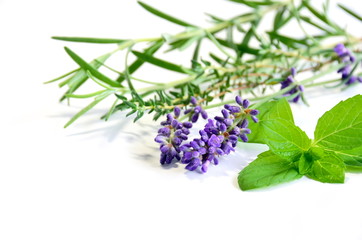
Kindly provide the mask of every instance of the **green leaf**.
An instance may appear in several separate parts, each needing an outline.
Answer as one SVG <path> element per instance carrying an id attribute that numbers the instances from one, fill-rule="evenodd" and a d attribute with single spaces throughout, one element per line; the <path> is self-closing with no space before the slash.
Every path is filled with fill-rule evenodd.
<path id="1" fill-rule="evenodd" d="M 347 170 L 350 168 L 355 168 L 353 169 L 360 168 L 362 171 L 362 146 L 356 148 L 347 150 L 334 151 L 334 152 L 337 156 L 343 160 L 347 168 Z"/>
<path id="2" fill-rule="evenodd" d="M 80 111 L 75 115 L 65 124 L 64 128 L 68 127 L 71 124 L 81 116 L 87 112 L 100 102 L 110 95 L 114 93 L 114 91 L 109 91 L 109 90 L 107 91 L 95 98 L 96 99 L 87 106 Z"/>
<path id="3" fill-rule="evenodd" d="M 279 34 L 275 32 L 267 32 L 268 35 L 272 38 L 278 39 L 281 42 L 287 46 L 291 48 L 297 49 L 295 48 L 300 48 L 300 45 L 309 46 L 309 45 L 305 39 L 298 39 L 294 38 Z"/>
<path id="4" fill-rule="evenodd" d="M 113 87 L 120 87 L 120 85 L 118 82 L 114 81 L 98 71 L 97 69 L 93 67 L 80 57 L 72 51 L 69 48 L 65 47 L 65 50 L 72 59 L 83 69 L 88 71 L 95 77 L 101 81 Z"/>
<path id="5" fill-rule="evenodd" d="M 257 159 L 252 162 L 239 173 L 238 179 L 238 183 L 241 190 L 247 190 L 270 186 L 298 179 L 302 177 L 298 172 L 293 163 L 281 158 L 270 151 L 259 154 Z"/>
<path id="6" fill-rule="evenodd" d="M 332 150 L 344 150 L 353 149 L 362 145 L 362 99 L 362 95 L 357 95 L 353 97 L 339 103 L 334 107 L 330 110 L 323 114 L 323 116 L 319 119 L 314 133 L 315 139 L 315 144 L 326 148 Z"/>
<path id="7" fill-rule="evenodd" d="M 48 81 L 44 82 L 44 84 L 48 84 L 62 79 L 80 70 L 78 69 L 80 68 L 76 69 L 75 69 L 58 77 Z"/>
<path id="8" fill-rule="evenodd" d="M 331 152 L 326 152 L 323 157 L 319 159 L 314 161 L 310 171 L 307 175 L 310 178 L 321 182 L 328 183 L 342 183 L 344 182 L 345 174 L 345 166 L 342 160 L 335 154 Z"/>
<path id="9" fill-rule="evenodd" d="M 177 72 L 182 73 L 187 73 L 188 71 L 184 68 L 180 66 L 173 63 L 162 60 L 158 58 L 153 57 L 153 56 L 136 51 L 132 51 L 133 54 L 137 57 L 143 60 L 152 64 L 160 67 L 166 69 Z"/>
<path id="10" fill-rule="evenodd" d="M 294 161 L 300 158 L 301 154 L 309 149 L 311 145 L 311 141 L 305 133 L 300 128 L 296 126 L 291 122 L 287 120 L 281 119 L 276 119 L 272 120 L 264 121 L 264 132 L 265 142 L 274 153 L 282 157 L 291 161 Z"/>
<path id="11" fill-rule="evenodd" d="M 188 23 L 182 20 L 176 18 L 160 11 L 154 8 L 147 4 L 140 1 L 137 2 L 145 9 L 151 13 L 157 16 L 174 23 L 185 27 L 196 27 L 195 25 Z"/>
<path id="12" fill-rule="evenodd" d="M 338 6 L 346 12 L 360 21 L 362 21 L 362 17 L 358 14 L 353 11 L 345 6 L 341 4 L 338 4 Z"/>
<path id="13" fill-rule="evenodd" d="M 266 143 L 264 133 L 265 128 L 264 125 L 265 121 L 276 119 L 283 119 L 288 121 L 294 124 L 294 121 L 290 106 L 288 102 L 285 98 L 275 101 L 270 101 L 263 104 L 256 108 L 260 111 L 258 116 L 259 122 L 256 124 L 250 124 L 249 128 L 251 129 L 251 134 L 247 136 L 249 137 L 249 142 L 256 143 Z"/>
<path id="14" fill-rule="evenodd" d="M 128 41 L 123 39 L 118 39 L 100 38 L 95 38 L 77 37 L 67 37 L 57 36 L 53 36 L 52 39 L 65 41 L 74 42 L 90 43 L 107 44 L 122 43 L 126 41 Z"/>

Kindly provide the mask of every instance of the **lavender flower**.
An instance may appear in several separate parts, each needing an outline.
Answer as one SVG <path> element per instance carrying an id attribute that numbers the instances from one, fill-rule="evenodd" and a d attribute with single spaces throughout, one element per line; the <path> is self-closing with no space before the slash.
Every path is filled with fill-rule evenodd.
<path id="1" fill-rule="evenodd" d="M 304 89 L 302 85 L 298 85 L 283 95 L 286 96 L 296 95 L 295 94 L 297 95 L 291 100 L 296 103 L 299 101 L 299 100 Z M 296 70 L 295 68 L 291 68 L 291 75 L 288 76 L 285 80 L 281 82 L 281 89 L 282 89 L 289 87 L 293 82 L 294 84 L 294 78 L 296 74 Z"/>
<path id="2" fill-rule="evenodd" d="M 219 162 L 218 157 L 229 154 L 235 150 L 239 138 L 246 143 L 248 139 L 246 135 L 251 133 L 250 129 L 247 128 L 248 124 L 248 116 L 255 122 L 259 122 L 256 116 L 259 113 L 258 110 L 248 108 L 250 103 L 247 99 L 243 100 L 238 96 L 234 99 L 239 106 L 225 105 L 221 112 L 223 116 L 217 116 L 213 119 L 208 119 L 208 122 L 203 129 L 199 131 L 200 137 L 201 138 L 195 139 L 189 143 L 182 145 L 180 149 L 184 153 L 180 163 L 187 164 L 185 168 L 191 171 L 193 171 L 200 167 L 201 172 L 206 173 L 211 162 L 216 166 Z"/>
<path id="3" fill-rule="evenodd" d="M 194 107 L 189 109 L 188 109 L 183 113 L 186 114 L 191 114 L 190 117 L 190 121 L 194 123 L 198 121 L 200 114 L 204 120 L 208 118 L 207 112 L 199 105 L 197 105 L 197 101 L 195 97 L 191 97 L 190 100 L 190 104 Z"/>
<path id="4" fill-rule="evenodd" d="M 181 109 L 175 106 L 174 111 L 174 115 L 170 114 L 167 115 L 167 120 L 160 123 L 163 127 L 158 130 L 158 134 L 155 139 L 156 143 L 160 143 L 160 152 L 161 150 L 160 162 L 162 165 L 171 163 L 173 159 L 181 160 L 180 151 L 180 146 L 184 140 L 188 139 L 187 135 L 191 132 L 188 130 L 192 127 L 192 123 L 188 122 L 181 123 L 177 119 L 180 115 Z"/>
<path id="5" fill-rule="evenodd" d="M 355 62 L 355 58 L 350 51 L 346 48 L 344 44 L 340 43 L 335 46 L 334 51 L 338 56 L 342 62 L 347 63 L 344 67 L 341 68 L 336 72 L 341 73 L 341 77 L 342 81 L 344 81 L 346 85 L 350 85 L 358 81 L 362 83 L 362 77 L 352 76 L 351 77 L 351 73 L 352 69 L 351 64 Z"/>

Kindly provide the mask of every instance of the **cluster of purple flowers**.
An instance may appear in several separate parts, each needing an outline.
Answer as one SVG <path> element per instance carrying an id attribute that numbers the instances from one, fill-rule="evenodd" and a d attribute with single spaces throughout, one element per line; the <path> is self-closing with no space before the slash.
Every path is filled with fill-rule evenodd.
<path id="1" fill-rule="evenodd" d="M 341 60 L 342 62 L 346 63 L 346 65 L 338 70 L 338 73 L 341 73 L 342 77 L 342 81 L 345 81 L 345 84 L 348 85 L 352 84 L 358 81 L 362 83 L 362 77 L 355 76 L 351 76 L 351 73 L 352 69 L 351 64 L 355 62 L 356 60 L 355 58 L 350 51 L 346 48 L 344 44 L 340 43 L 335 46 L 334 51 L 338 56 Z"/>
<path id="2" fill-rule="evenodd" d="M 218 157 L 229 154 L 234 151 L 239 139 L 245 142 L 249 141 L 246 135 L 251 133 L 250 129 L 247 128 L 249 123 L 248 118 L 251 118 L 254 122 L 258 122 L 256 115 L 259 113 L 258 110 L 248 108 L 250 104 L 247 99 L 243 100 L 238 95 L 235 100 L 239 106 L 225 105 L 221 112 L 223 116 L 217 116 L 213 119 L 208 119 L 207 123 L 202 130 L 199 131 L 200 137 L 194 139 L 188 143 L 182 145 L 178 144 L 175 148 L 171 143 L 177 154 L 168 154 L 171 151 L 168 149 L 162 152 L 162 148 L 166 148 L 164 143 L 160 142 L 157 138 L 166 136 L 167 141 L 170 142 L 170 134 L 165 135 L 161 133 L 165 130 L 160 129 L 159 134 L 155 140 L 161 144 L 161 164 L 167 163 L 171 163 L 173 158 L 180 160 L 182 164 L 186 164 L 186 169 L 193 171 L 199 168 L 203 173 L 207 172 L 210 163 L 217 165 L 219 161 Z M 181 128 L 186 127 L 179 123 Z M 165 151 L 168 155 L 164 157 Z M 164 158 L 169 160 L 164 162 Z M 166 123 L 169 124 L 169 119 Z"/>
<path id="3" fill-rule="evenodd" d="M 184 122 L 182 123 L 177 120 L 181 113 L 181 109 L 175 106 L 174 111 L 174 115 L 170 114 L 167 115 L 167 120 L 162 122 L 161 123 L 162 127 L 158 130 L 158 134 L 155 139 L 156 142 L 160 143 L 160 149 L 161 153 L 160 162 L 162 164 L 170 164 L 173 159 L 181 160 L 180 151 L 180 147 L 183 141 L 188 139 L 187 135 L 189 135 L 190 131 L 189 129 L 192 128 L 192 123 L 188 122 Z"/>
<path id="4" fill-rule="evenodd" d="M 304 89 L 302 85 L 298 85 L 296 86 L 286 93 L 285 92 L 284 96 L 290 96 L 294 95 L 295 96 L 291 101 L 295 102 L 296 103 L 298 102 Z M 288 76 L 285 80 L 281 82 L 281 89 L 282 89 L 289 87 L 292 83 L 296 82 L 294 80 L 294 78 L 296 74 L 296 70 L 295 68 L 291 68 L 291 75 Z"/>

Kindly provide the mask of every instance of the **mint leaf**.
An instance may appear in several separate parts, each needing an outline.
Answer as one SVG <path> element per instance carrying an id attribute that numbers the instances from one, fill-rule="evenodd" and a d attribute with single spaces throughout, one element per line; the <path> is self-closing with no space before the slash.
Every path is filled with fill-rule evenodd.
<path id="1" fill-rule="evenodd" d="M 331 150 L 344 150 L 353 149 L 362 145 L 362 99 L 362 95 L 357 95 L 353 97 L 341 102 L 334 107 L 329 111 L 326 112 L 318 121 L 314 135 L 315 135 L 315 144 L 319 145 Z"/>
<path id="2" fill-rule="evenodd" d="M 256 108 L 261 112 L 258 116 L 259 122 L 256 124 L 250 124 L 249 129 L 250 127 L 251 133 L 248 137 L 249 141 L 247 142 L 258 143 L 265 143 L 264 128 L 264 122 L 268 120 L 279 119 L 283 119 L 294 123 L 294 121 L 290 106 L 288 102 L 285 98 L 275 101 L 270 101 L 263 104 Z"/>
<path id="3" fill-rule="evenodd" d="M 323 148 L 317 147 L 311 147 L 308 151 L 303 153 L 298 162 L 298 169 L 299 173 L 304 175 L 310 172 L 314 162 L 324 157 L 325 153 L 325 151 Z"/>
<path id="4" fill-rule="evenodd" d="M 264 126 L 264 134 L 265 142 L 274 153 L 282 157 L 291 161 L 296 161 L 300 157 L 302 153 L 308 151 L 311 145 L 311 141 L 305 133 L 300 128 L 296 126 L 291 122 L 287 120 L 281 119 L 271 120 L 265 121 Z"/>
<path id="5" fill-rule="evenodd" d="M 343 160 L 345 164 L 347 169 L 345 170 L 354 172 L 357 171 L 362 171 L 362 146 L 356 148 L 347 150 L 335 151 L 334 152 L 337 156 Z"/>
<path id="6" fill-rule="evenodd" d="M 276 155 L 270 151 L 266 151 L 266 152 L 259 154 L 257 159 L 252 162 L 239 173 L 238 179 L 238 183 L 241 190 L 247 190 L 270 186 L 298 179 L 302 177 L 298 172 L 293 163 L 282 158 Z"/>
<path id="7" fill-rule="evenodd" d="M 344 182 L 345 174 L 345 166 L 343 160 L 341 159 L 335 154 L 331 152 L 325 152 L 324 156 L 321 158 L 314 161 L 310 171 L 307 175 L 310 178 L 321 182 L 328 183 L 342 183 Z"/>

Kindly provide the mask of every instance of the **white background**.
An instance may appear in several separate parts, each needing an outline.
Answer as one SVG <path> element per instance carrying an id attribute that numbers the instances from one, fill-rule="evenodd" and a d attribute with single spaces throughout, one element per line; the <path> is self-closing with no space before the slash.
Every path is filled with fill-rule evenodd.
<path id="1" fill-rule="evenodd" d="M 0 240 L 21 239 L 199 239 L 337 239 L 362 240 L 362 175 L 346 174 L 346 184 L 324 184 L 304 178 L 295 182 L 257 191 L 243 192 L 237 188 L 237 173 L 266 148 L 251 144 L 241 145 L 236 154 L 222 159 L 218 167 L 212 166 L 207 174 L 186 171 L 182 166 L 176 165 L 166 168 L 160 167 L 157 145 L 153 140 L 158 125 L 147 117 L 135 124 L 122 113 L 116 115 L 107 123 L 98 119 L 109 107 L 110 102 L 100 105 L 69 128 L 63 129 L 64 123 L 85 105 L 86 101 L 72 101 L 70 106 L 56 102 L 65 89 L 58 89 L 56 84 L 46 86 L 41 83 L 77 67 L 61 48 L 66 45 L 86 59 L 90 60 L 116 47 L 69 43 L 51 40 L 51 35 L 126 38 L 153 37 L 165 33 L 175 33 L 183 29 L 147 13 L 134 1 L 107 0 L 103 1 L 52 1 L 38 0 L 30 1 L 0 0 L 0 57 L 1 80 L 0 103 L 1 108 L 0 141 Z M 209 12 L 225 18 L 241 13 L 244 7 L 225 1 L 188 0 L 178 1 L 148 1 L 148 3 L 183 19 L 208 26 L 204 12 Z M 320 89 L 307 93 L 311 107 L 307 107 L 301 104 L 292 106 L 297 124 L 312 137 L 315 124 L 322 114 L 340 101 L 361 92 L 362 85 L 344 92 Z M 335 21 L 348 23 L 348 29 L 360 36 L 360 24 L 343 13 L 334 9 L 333 14 Z M 171 74 L 146 65 L 143 75 L 151 79 L 167 80 Z M 180 62 L 187 63 L 190 56 L 187 52 L 164 57 L 176 56 Z M 361 12 L 359 1 L 345 1 L 347 5 Z"/>

